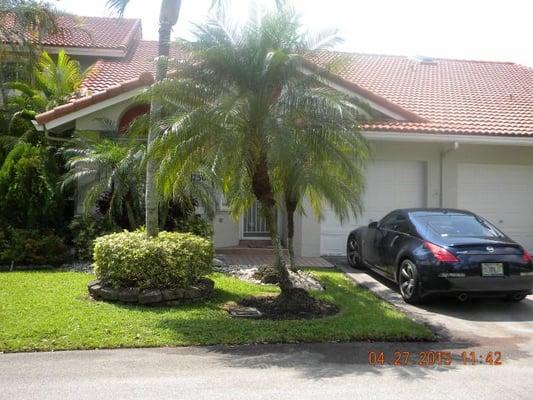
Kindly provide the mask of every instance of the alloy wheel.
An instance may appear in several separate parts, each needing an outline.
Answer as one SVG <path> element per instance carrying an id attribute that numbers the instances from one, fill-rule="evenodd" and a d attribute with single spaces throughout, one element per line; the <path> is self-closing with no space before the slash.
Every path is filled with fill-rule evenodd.
<path id="1" fill-rule="evenodd" d="M 348 249 L 347 254 L 349 262 L 351 266 L 356 267 L 360 265 L 360 259 L 361 261 L 360 254 L 359 245 L 357 241 L 354 237 L 350 237 L 348 243 Z"/>
<path id="2" fill-rule="evenodd" d="M 399 284 L 401 293 L 404 298 L 409 299 L 413 296 L 416 286 L 416 279 L 415 266 L 410 260 L 406 260 L 402 262 L 400 269 Z"/>

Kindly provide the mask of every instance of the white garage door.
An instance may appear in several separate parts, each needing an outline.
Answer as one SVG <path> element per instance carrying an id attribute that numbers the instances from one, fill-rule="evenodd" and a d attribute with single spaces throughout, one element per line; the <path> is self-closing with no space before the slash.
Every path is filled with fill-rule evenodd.
<path id="1" fill-rule="evenodd" d="M 342 225 L 331 210 L 326 210 L 325 217 L 321 224 L 321 255 L 344 255 L 346 251 L 346 242 L 348 233 L 359 226 L 366 225 L 370 222 L 379 220 L 392 210 L 400 208 L 422 207 L 426 206 L 426 170 L 424 162 L 414 161 L 376 161 L 369 165 L 365 174 L 366 184 L 363 205 L 363 211 L 359 218 L 345 221 Z"/>
<path id="2" fill-rule="evenodd" d="M 533 252 L 533 166 L 502 165 L 460 164 L 458 176 L 458 207 L 477 213 L 493 223 L 509 236 Z"/>

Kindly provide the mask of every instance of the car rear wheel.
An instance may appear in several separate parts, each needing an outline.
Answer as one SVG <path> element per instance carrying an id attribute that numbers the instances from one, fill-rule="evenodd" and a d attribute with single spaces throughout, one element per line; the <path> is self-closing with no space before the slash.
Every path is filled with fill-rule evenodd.
<path id="1" fill-rule="evenodd" d="M 360 268 L 363 266 L 361 256 L 360 248 L 359 244 L 357 240 L 354 236 L 350 236 L 347 243 L 347 257 L 349 265 L 354 268 Z"/>
<path id="2" fill-rule="evenodd" d="M 418 271 L 416 266 L 411 260 L 407 259 L 401 262 L 399 270 L 398 281 L 400 292 L 405 302 L 412 304 L 417 304 L 421 303 L 420 292 L 420 281 Z"/>

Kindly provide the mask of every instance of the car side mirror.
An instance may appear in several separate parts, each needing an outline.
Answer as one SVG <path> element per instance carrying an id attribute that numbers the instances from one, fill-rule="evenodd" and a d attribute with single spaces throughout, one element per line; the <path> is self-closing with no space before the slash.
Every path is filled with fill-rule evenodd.
<path id="1" fill-rule="evenodd" d="M 371 222 L 368 226 L 368 228 L 375 229 L 379 228 L 378 227 L 378 222 L 376 221 Z"/>

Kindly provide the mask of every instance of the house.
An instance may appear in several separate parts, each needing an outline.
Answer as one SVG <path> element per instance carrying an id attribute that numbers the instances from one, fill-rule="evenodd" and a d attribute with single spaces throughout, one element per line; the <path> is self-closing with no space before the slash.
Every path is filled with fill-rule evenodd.
<path id="1" fill-rule="evenodd" d="M 468 209 L 484 216 L 527 248 L 533 251 L 533 113 L 533 70 L 513 63 L 421 58 L 321 51 L 309 56 L 309 69 L 324 68 L 340 57 L 343 61 L 335 71 L 329 72 L 327 85 L 367 103 L 383 118 L 363 127 L 363 132 L 370 142 L 373 150 L 372 160 L 367 169 L 363 211 L 358 218 L 342 223 L 328 210 L 323 221 L 316 221 L 310 212 L 296 219 L 295 250 L 298 256 L 344 255 L 347 233 L 356 227 L 379 219 L 392 209 L 407 207 L 450 207 Z M 92 74 L 87 78 L 77 99 L 36 117 L 35 126 L 52 134 L 66 129 L 91 130 L 104 130 L 100 119 L 114 120 L 118 127 L 126 125 L 136 116 L 147 111 L 146 105 L 134 103 L 136 95 L 153 82 L 153 60 L 157 51 L 157 42 L 143 41 L 140 21 L 96 18 L 82 18 L 84 31 L 46 45 L 48 49 L 64 47 L 69 54 L 86 62 L 96 61 Z M 237 246 L 241 240 L 261 240 L 268 236 L 266 226 L 256 206 L 235 222 L 221 200 L 214 221 L 216 247 Z M 175 48 L 172 57 L 184 57 Z"/>

